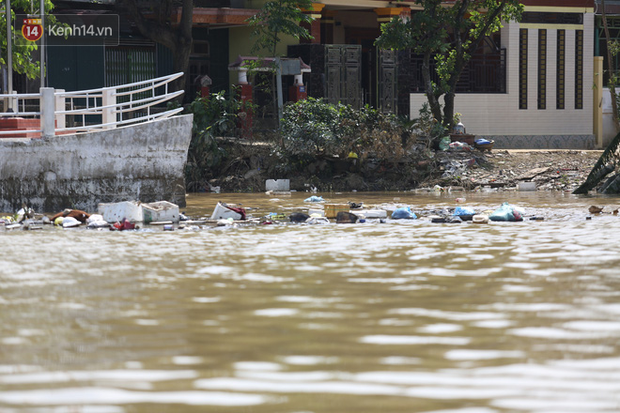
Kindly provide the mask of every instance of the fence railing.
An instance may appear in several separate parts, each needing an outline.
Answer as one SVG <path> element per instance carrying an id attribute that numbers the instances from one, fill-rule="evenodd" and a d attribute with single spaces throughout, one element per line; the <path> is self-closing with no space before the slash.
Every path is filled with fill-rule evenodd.
<path id="1" fill-rule="evenodd" d="M 41 88 L 39 94 L 0 94 L 0 101 L 4 102 L 4 111 L 0 113 L 1 117 L 40 119 L 39 129 L 9 130 L 0 131 L 0 135 L 13 135 L 40 134 L 44 136 L 53 136 L 58 133 L 73 133 L 115 128 L 141 122 L 170 117 L 182 111 L 183 107 L 168 109 L 161 105 L 181 95 L 183 91 L 169 91 L 170 83 L 182 76 L 183 72 L 124 85 L 96 89 L 68 92 L 51 88 Z"/>
<path id="2" fill-rule="evenodd" d="M 462 72 L 456 88 L 456 93 L 506 93 L 506 49 L 502 48 L 496 52 L 482 55 L 474 55 Z M 425 92 L 422 70 L 423 57 L 414 55 L 411 59 L 411 93 L 421 92 Z M 431 59 L 431 67 L 432 81 L 438 84 L 440 80 L 435 69 L 436 63 L 434 59 Z"/>

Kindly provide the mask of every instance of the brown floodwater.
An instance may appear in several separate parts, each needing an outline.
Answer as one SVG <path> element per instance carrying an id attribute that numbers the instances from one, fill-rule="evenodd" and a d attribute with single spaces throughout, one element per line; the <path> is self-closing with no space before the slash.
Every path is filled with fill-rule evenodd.
<path id="1" fill-rule="evenodd" d="M 608 212 L 620 205 L 619 198 L 579 197 L 560 192 L 404 193 L 319 194 L 331 202 L 406 203 L 420 216 L 418 220 L 319 225 L 287 224 L 216 227 L 193 225 L 171 232 L 155 226 L 121 232 L 46 227 L 40 231 L 1 231 L 0 240 L 0 412 L 113 412 L 375 413 L 384 412 L 485 413 L 620 412 L 620 217 L 607 213 L 591 217 L 587 207 L 600 204 Z M 186 214 L 194 218 L 209 216 L 217 201 L 243 205 L 254 217 L 305 210 L 307 193 L 286 196 L 259 194 L 189 194 Z M 505 200 L 526 210 L 524 222 L 488 224 L 432 224 L 427 215 L 460 205 L 481 211 L 496 208 Z"/>

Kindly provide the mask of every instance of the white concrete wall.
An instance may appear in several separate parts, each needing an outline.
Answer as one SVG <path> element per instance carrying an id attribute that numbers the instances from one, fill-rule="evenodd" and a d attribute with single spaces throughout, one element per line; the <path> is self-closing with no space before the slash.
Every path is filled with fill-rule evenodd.
<path id="1" fill-rule="evenodd" d="M 185 115 L 116 129 L 72 135 L 61 135 L 48 138 L 36 138 L 0 139 L 0 211 L 5 212 L 17 211 L 23 202 L 38 212 L 58 212 L 66 208 L 75 208 L 95 212 L 98 203 L 134 200 L 149 202 L 165 200 L 185 207 L 184 169 L 191 137 L 193 115 Z"/>
<path id="2" fill-rule="evenodd" d="M 616 129 L 613 119 L 613 111 L 611 103 L 611 93 L 609 88 L 603 88 L 602 112 L 603 120 L 603 149 L 611 142 L 618 132 Z"/>
<path id="3" fill-rule="evenodd" d="M 575 45 L 575 30 L 566 28 L 565 89 L 565 109 L 561 110 L 556 109 L 556 74 L 557 29 L 552 25 L 547 26 L 547 98 L 545 110 L 539 110 L 537 102 L 538 78 L 538 28 L 529 28 L 528 49 L 528 110 L 519 110 L 518 72 L 519 68 L 519 23 L 506 24 L 501 33 L 503 46 L 507 48 L 507 94 L 460 94 L 455 97 L 455 111 L 460 112 L 468 133 L 483 136 L 587 136 L 593 133 L 592 93 L 593 71 L 594 13 L 586 13 L 584 19 L 583 109 L 575 109 L 574 103 Z M 425 94 L 411 94 L 411 117 L 416 119 L 420 107 L 426 100 Z"/>

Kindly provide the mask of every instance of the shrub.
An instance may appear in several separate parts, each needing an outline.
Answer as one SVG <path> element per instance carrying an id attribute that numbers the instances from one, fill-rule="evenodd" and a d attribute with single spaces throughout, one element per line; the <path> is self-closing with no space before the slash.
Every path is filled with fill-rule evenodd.
<path id="1" fill-rule="evenodd" d="M 309 98 L 286 107 L 281 124 L 282 150 L 286 156 L 308 159 L 324 155 L 329 156 L 346 157 L 351 152 L 356 153 L 360 159 L 375 158 L 381 161 L 398 162 L 406 152 L 410 134 L 397 117 L 391 114 L 383 114 L 377 110 L 366 106 L 357 110 L 348 105 L 338 104 L 328 104 L 321 100 Z"/>
<path id="2" fill-rule="evenodd" d="M 238 137 L 240 133 L 238 126 L 239 122 L 239 115 L 244 113 L 245 104 L 234 97 L 226 98 L 223 92 L 219 92 L 207 97 L 195 99 L 189 106 L 187 111 L 194 114 L 192 136 L 188 152 L 188 158 L 185 170 L 186 185 L 189 190 L 200 190 L 206 187 L 206 181 L 211 175 L 211 171 L 219 166 L 226 154 L 225 150 L 221 147 L 216 138 L 221 137 Z"/>

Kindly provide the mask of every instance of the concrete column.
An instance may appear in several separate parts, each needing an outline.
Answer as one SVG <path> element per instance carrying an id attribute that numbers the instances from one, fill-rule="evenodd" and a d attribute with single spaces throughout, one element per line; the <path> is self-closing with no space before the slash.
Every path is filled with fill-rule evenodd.
<path id="1" fill-rule="evenodd" d="M 335 17 L 338 11 L 332 10 L 324 10 L 322 14 L 321 24 L 324 29 L 324 38 L 320 39 L 326 44 L 331 44 L 335 43 L 334 40 L 334 31 Z"/>
<path id="2" fill-rule="evenodd" d="M 41 122 L 42 137 L 51 137 L 55 135 L 55 105 L 54 88 L 40 88 L 41 102 L 40 100 Z"/>
<path id="3" fill-rule="evenodd" d="M 593 91 L 593 133 L 595 137 L 596 146 L 599 150 L 603 148 L 603 107 L 603 90 L 604 86 L 603 81 L 603 56 L 594 56 Z"/>
<path id="4" fill-rule="evenodd" d="M 312 2 L 312 9 L 306 10 L 307 9 L 302 9 L 303 12 L 311 17 L 313 20 L 310 24 L 302 23 L 301 26 L 307 29 L 314 39 L 308 39 L 300 38 L 300 43 L 304 43 L 321 44 L 321 12 L 325 5 L 320 3 Z"/>
<path id="5" fill-rule="evenodd" d="M 116 103 L 116 97 L 114 93 L 116 89 L 114 88 L 105 88 L 102 92 L 102 106 L 115 105 Z M 116 122 L 116 111 L 115 113 L 116 106 L 111 107 L 102 109 L 102 124 L 104 124 Z M 109 125 L 104 127 L 104 129 L 111 129 L 116 128 L 116 125 Z"/>
<path id="6" fill-rule="evenodd" d="M 66 126 L 66 114 L 62 113 L 55 113 L 56 129 L 64 129 Z M 64 96 L 59 95 L 55 97 L 55 106 L 56 110 L 60 111 L 64 111 L 66 107 L 66 100 Z M 63 89 L 57 89 L 56 92 L 63 93 L 66 91 Z"/>

